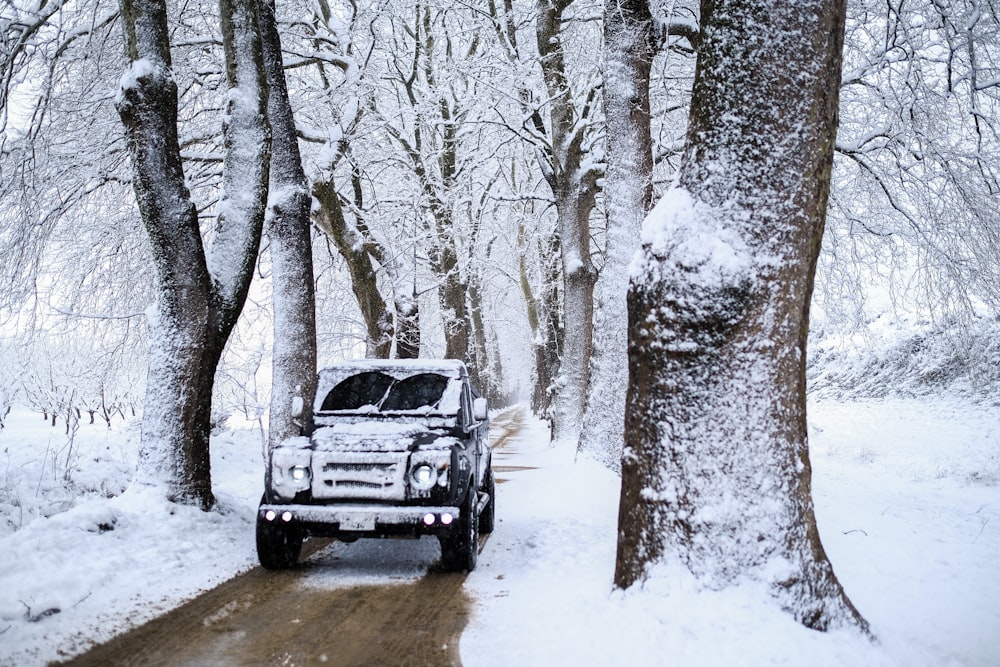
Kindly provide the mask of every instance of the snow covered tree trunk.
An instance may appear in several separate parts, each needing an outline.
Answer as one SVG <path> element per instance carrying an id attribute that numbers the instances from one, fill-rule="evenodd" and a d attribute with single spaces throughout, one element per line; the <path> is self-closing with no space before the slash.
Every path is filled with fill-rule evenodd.
<path id="1" fill-rule="evenodd" d="M 320 210 L 317 216 L 319 226 L 333 241 L 346 263 L 351 280 L 351 286 L 367 330 L 366 356 L 370 358 L 389 358 L 393 339 L 393 327 L 388 307 L 378 288 L 377 275 L 364 239 L 358 229 L 347 221 L 332 177 L 323 181 L 318 180 L 313 183 L 313 195 L 319 203 Z"/>
<path id="2" fill-rule="evenodd" d="M 223 185 L 210 256 L 206 256 L 199 229 L 197 213 L 184 182 L 177 133 L 177 88 L 171 74 L 170 47 L 165 2 L 154 0 L 123 0 L 122 11 L 127 53 L 132 65 L 122 78 L 117 107 L 125 128 L 134 174 L 134 188 L 149 240 L 158 281 L 156 313 L 149 318 L 150 342 L 140 453 L 141 474 L 151 480 L 165 480 L 171 499 L 208 508 L 215 502 L 211 488 L 209 445 L 212 388 L 218 360 L 246 298 L 258 249 L 266 198 L 270 135 L 264 108 L 265 89 L 255 0 L 223 1 L 220 6 L 227 76 L 231 88 L 224 127 L 226 150 Z"/>
<path id="3" fill-rule="evenodd" d="M 823 550 L 813 512 L 806 423 L 805 361 L 809 306 L 828 197 L 837 118 L 845 0 L 703 0 L 702 33 L 686 144 L 677 183 L 644 222 L 641 251 L 633 265 L 629 294 L 629 372 L 616 582 L 623 589 L 647 578 L 658 565 L 683 565 L 706 587 L 719 588 L 750 580 L 764 581 L 780 605 L 806 626 L 820 630 L 851 625 L 867 630 L 866 623 L 846 597 Z"/>
<path id="4" fill-rule="evenodd" d="M 589 115 L 574 106 L 567 75 L 564 50 L 561 39 L 563 12 L 570 4 L 569 0 L 541 0 L 538 5 L 536 40 L 549 101 L 551 136 L 551 163 L 546 177 L 554 197 L 561 250 L 563 277 L 563 338 L 562 355 L 556 389 L 553 438 L 572 439 L 578 436 L 584 412 L 589 375 L 593 333 L 593 298 L 596 273 L 590 255 L 590 217 L 596 198 L 598 172 L 585 162 L 584 129 L 580 119 Z"/>
<path id="5" fill-rule="evenodd" d="M 607 0 L 604 11 L 605 81 L 603 90 L 607 138 L 606 169 L 604 191 L 607 210 L 607 236 L 606 259 L 597 285 L 598 308 L 595 320 L 594 345 L 587 395 L 587 404 L 578 449 L 613 469 L 619 469 L 623 440 L 625 405 L 624 370 L 627 366 L 627 315 L 626 294 L 628 283 L 627 267 L 637 248 L 640 226 L 652 203 L 652 140 L 650 130 L 649 77 L 654 50 L 651 40 L 652 18 L 647 0 Z"/>
<path id="6" fill-rule="evenodd" d="M 293 115 L 289 100 L 283 67 L 280 38 L 277 29 L 274 0 L 258 0 L 264 61 L 268 85 L 268 113 L 272 134 L 267 230 L 272 264 L 274 341 L 272 355 L 272 382 L 269 424 L 269 447 L 273 447 L 285 438 L 299 434 L 299 424 L 310 431 L 311 410 L 306 410 L 298 421 L 291 416 L 292 397 L 301 396 L 308 405 L 315 391 L 317 365 L 314 284 L 310 227 L 311 196 L 301 160 Z"/>
<path id="7" fill-rule="evenodd" d="M 471 365 L 470 350 L 470 323 L 466 299 L 466 285 L 460 273 L 456 248 L 449 222 L 443 222 L 436 215 L 437 229 L 437 236 L 429 253 L 430 263 L 440 281 L 438 291 L 441 306 L 445 339 L 444 359 L 460 359 Z"/>
<path id="8" fill-rule="evenodd" d="M 562 241 L 563 291 L 563 347 L 556 393 L 557 403 L 553 435 L 554 439 L 574 439 L 579 434 L 585 408 L 593 338 L 594 286 L 596 280 L 596 272 L 590 259 L 589 238 L 589 219 L 594 200 L 578 201 L 575 192 L 556 196 L 564 203 L 558 212 L 560 234 Z"/>
<path id="9" fill-rule="evenodd" d="M 441 143 L 436 157 L 438 177 L 435 181 L 430 178 L 431 170 L 421 168 L 423 185 L 429 201 L 429 209 L 434 221 L 433 238 L 428 254 L 431 266 L 438 278 L 438 294 L 441 307 L 445 337 L 444 358 L 461 360 L 473 367 L 471 343 L 471 324 L 467 298 L 467 285 L 459 261 L 460 253 L 456 237 L 459 228 L 454 199 L 458 190 L 457 177 L 459 165 L 459 137 L 451 105 L 446 99 L 441 99 L 436 105 L 440 115 L 441 131 Z M 430 11 L 424 14 L 424 49 L 427 54 L 433 53 L 435 38 L 430 28 Z M 425 61 L 425 70 L 428 83 L 433 86 L 438 76 L 431 64 L 432 60 L 428 57 Z"/>
<path id="10" fill-rule="evenodd" d="M 559 312 L 558 295 L 558 273 L 550 268 L 553 263 L 541 258 L 541 272 L 545 276 L 540 287 L 541 294 L 537 296 L 532 288 L 528 270 L 527 254 L 528 248 L 523 223 L 518 229 L 519 265 L 519 282 L 526 307 L 528 323 L 531 331 L 534 363 L 534 372 L 531 399 L 531 408 L 534 414 L 543 417 L 549 417 L 551 405 L 551 390 L 559 366 L 559 346 L 561 342 L 561 333 L 558 317 Z M 544 251 L 552 250 L 554 255 L 558 244 L 558 237 L 546 236 L 545 240 L 551 242 L 540 255 L 548 254 Z"/>
<path id="11" fill-rule="evenodd" d="M 394 350 L 396 359 L 418 358 L 420 347 L 420 328 L 419 305 L 413 286 L 404 279 L 399 257 L 388 251 L 383 243 L 375 239 L 357 212 L 363 210 L 360 194 L 361 186 L 356 174 L 354 185 L 355 198 L 353 219 L 348 218 L 332 176 L 313 181 L 312 194 L 320 206 L 313 218 L 319 228 L 332 239 L 347 266 L 353 292 L 367 330 L 366 356 L 370 358 L 391 358 Z M 392 285 L 393 311 L 389 310 L 387 300 L 379 291 L 378 270 L 386 273 Z"/>
<path id="12" fill-rule="evenodd" d="M 467 284 L 467 290 L 472 331 L 473 366 L 476 370 L 474 375 L 470 367 L 470 375 L 475 385 L 488 400 L 492 407 L 501 407 L 506 405 L 510 402 L 504 388 L 503 369 L 498 346 L 488 335 L 483 311 L 485 306 L 482 285 L 482 273 L 474 267 L 470 267 L 470 272 Z"/>
<path id="13" fill-rule="evenodd" d="M 209 281 L 195 207 L 185 186 L 177 135 L 177 87 L 172 75 L 165 3 L 124 0 L 122 8 L 127 54 L 132 64 L 122 78 L 117 107 L 125 128 L 134 176 L 133 185 L 140 212 L 147 231 L 158 280 L 158 302 L 149 322 L 150 338 L 145 407 L 143 416 L 140 467 L 143 476 L 168 479 L 172 494 L 211 505 L 210 471 L 201 456 L 188 450 L 198 435 L 196 418 L 198 395 L 195 389 L 201 368 L 202 342 L 207 325 Z"/>

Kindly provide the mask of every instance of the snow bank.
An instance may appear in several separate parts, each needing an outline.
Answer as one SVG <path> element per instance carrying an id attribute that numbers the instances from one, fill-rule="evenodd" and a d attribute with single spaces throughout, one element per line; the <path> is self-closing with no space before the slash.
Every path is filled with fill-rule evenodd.
<path id="1" fill-rule="evenodd" d="M 497 524 L 464 588 L 474 602 L 474 615 L 460 645 L 465 667 L 579 665 L 767 666 L 772 665 L 962 667 L 996 667 L 1000 648 L 1000 409 L 942 396 L 852 403 L 824 399 L 810 403 L 814 496 L 821 537 L 843 585 L 880 638 L 877 645 L 848 632 L 816 633 L 798 625 L 757 585 L 705 592 L 681 569 L 660 568 L 641 590 L 612 591 L 619 478 L 590 460 L 575 463 L 572 445 L 548 446 L 546 426 L 537 422 L 495 455 L 498 483 Z M 253 519 L 262 483 L 260 431 L 227 432 L 213 439 L 214 486 L 221 509 L 209 513 L 165 504 L 160 494 L 127 485 L 138 440 L 136 429 L 81 426 L 68 482 L 50 462 L 66 460 L 64 430 L 50 428 L 36 415 L 12 414 L 0 436 L 6 464 L 0 486 L 0 584 L 0 665 L 31 666 L 70 656 L 169 609 L 197 593 L 255 565 Z M 440 557 L 436 539 L 415 541 L 374 541 L 328 547 L 339 567 L 302 571 L 304 586 L 327 588 L 407 581 L 420 577 Z"/>
<path id="2" fill-rule="evenodd" d="M 619 484 L 617 476 L 591 461 L 572 465 L 572 448 L 551 449 L 544 444 L 541 425 L 511 446 L 519 465 L 537 465 L 539 469 L 497 474 L 510 480 L 498 485 L 498 524 L 466 586 L 479 605 L 462 642 L 463 664 L 481 666 L 521 664 L 728 666 L 733 665 L 889 665 L 995 667 L 1000 647 L 1000 478 L 976 476 L 973 471 L 1000 465 L 1000 408 L 990 412 L 965 404 L 898 400 L 878 405 L 811 403 L 815 497 L 820 532 L 842 583 L 881 639 L 877 645 L 849 632 L 817 633 L 795 623 L 761 587 L 752 585 L 716 591 L 700 590 L 684 569 L 662 569 L 640 590 L 612 591 Z"/>
<path id="3" fill-rule="evenodd" d="M 75 454 L 68 458 L 64 429 L 46 426 L 39 415 L 12 414 L 0 436 L 0 446 L 8 461 L 0 481 L 0 665 L 31 666 L 69 657 L 171 609 L 190 597 L 256 565 L 253 524 L 262 483 L 260 434 L 249 431 L 224 434 L 213 439 L 214 488 L 219 500 L 217 510 L 207 513 L 166 503 L 162 490 L 136 485 L 128 488 L 138 446 L 138 428 L 127 426 L 110 430 L 102 425 L 83 425 L 75 438 Z"/>

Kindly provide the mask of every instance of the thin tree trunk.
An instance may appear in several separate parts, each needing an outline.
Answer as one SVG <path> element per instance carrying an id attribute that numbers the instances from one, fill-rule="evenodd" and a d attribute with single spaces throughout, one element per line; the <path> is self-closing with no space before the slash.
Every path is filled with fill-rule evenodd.
<path id="1" fill-rule="evenodd" d="M 402 359 L 419 358 L 420 346 L 419 305 L 416 295 L 412 293 L 406 294 L 401 290 L 402 285 L 397 285 L 397 290 L 394 297 L 395 317 L 394 321 L 396 350 L 396 358 Z"/>
<path id="2" fill-rule="evenodd" d="M 502 364 L 495 340 L 491 341 L 483 314 L 484 307 L 481 277 L 480 273 L 474 269 L 469 272 L 468 293 L 470 308 L 470 316 L 473 334 L 473 363 L 470 369 L 470 375 L 482 393 L 494 407 L 501 407 L 507 403 L 509 397 L 504 393 Z M 476 369 L 474 378 L 472 367 Z"/>
<path id="3" fill-rule="evenodd" d="M 551 164 L 543 166 L 555 201 L 563 274 L 562 314 L 563 330 L 562 355 L 556 387 L 553 438 L 577 438 L 584 413 L 593 337 L 593 293 L 596 275 L 590 255 L 590 217 L 597 194 L 597 172 L 584 168 L 584 133 L 579 126 L 580 119 L 589 115 L 589 110 L 575 108 L 570 90 L 561 38 L 563 12 L 569 5 L 568 0 L 542 0 L 538 5 L 536 41 L 549 100 L 551 135 Z"/>
<path id="4" fill-rule="evenodd" d="M 649 78 L 654 51 L 652 43 L 652 18 L 647 0 L 607 0 L 604 12 L 605 58 L 605 84 L 603 90 L 607 138 L 606 171 L 604 189 L 607 212 L 607 237 L 606 258 L 597 287 L 599 295 L 589 382 L 587 386 L 587 406 L 578 449 L 615 470 L 619 469 L 624 436 L 625 394 L 623 387 L 627 365 L 627 305 L 628 265 L 639 246 L 639 228 L 652 203 L 652 142 L 650 124 Z"/>
<path id="5" fill-rule="evenodd" d="M 766 582 L 778 603 L 804 625 L 819 630 L 843 626 L 868 627 L 844 593 L 823 550 L 813 513 L 806 426 L 805 363 L 809 303 L 826 210 L 836 129 L 845 0 L 703 0 L 702 33 L 686 146 L 676 188 L 665 196 L 644 225 L 642 255 L 629 289 L 629 371 L 616 584 L 624 589 L 648 577 L 657 564 L 683 564 L 705 587 L 718 588 L 749 580 Z"/>
<path id="6" fill-rule="evenodd" d="M 320 227 L 333 241 L 347 265 L 351 280 L 351 286 L 367 329 L 366 356 L 373 358 L 389 358 L 392 346 L 394 330 L 388 307 L 378 288 L 377 276 L 364 240 L 359 230 L 347 221 L 337 192 L 331 178 L 324 181 L 316 181 L 313 185 L 313 194 L 321 206 L 317 219 Z"/>
<path id="7" fill-rule="evenodd" d="M 289 100 L 282 62 L 280 38 L 277 29 L 274 0 L 258 0 L 264 60 L 269 89 L 268 112 L 272 130 L 268 233 L 272 265 L 274 341 L 272 355 L 272 382 L 269 424 L 269 447 L 273 447 L 289 436 L 298 435 L 300 428 L 311 431 L 311 410 L 306 410 L 298 420 L 291 416 L 292 398 L 298 396 L 309 402 L 315 391 L 317 364 L 314 283 L 310 226 L 311 196 L 301 160 L 293 115 Z"/>

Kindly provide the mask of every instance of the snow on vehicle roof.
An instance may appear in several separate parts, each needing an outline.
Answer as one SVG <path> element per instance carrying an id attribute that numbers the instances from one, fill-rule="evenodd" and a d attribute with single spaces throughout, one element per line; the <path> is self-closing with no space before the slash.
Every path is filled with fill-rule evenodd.
<path id="1" fill-rule="evenodd" d="M 338 362 L 320 370 L 320 375 L 330 372 L 342 375 L 366 371 L 380 371 L 394 376 L 397 372 L 404 376 L 422 372 L 431 372 L 454 377 L 461 377 L 467 375 L 465 364 L 461 360 L 447 359 L 358 359 Z"/>

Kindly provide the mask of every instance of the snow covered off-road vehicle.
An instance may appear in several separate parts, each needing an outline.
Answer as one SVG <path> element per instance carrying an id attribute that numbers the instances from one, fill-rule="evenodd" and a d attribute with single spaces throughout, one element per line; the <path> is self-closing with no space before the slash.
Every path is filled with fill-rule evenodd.
<path id="1" fill-rule="evenodd" d="M 486 400 L 472 387 L 464 363 L 451 360 L 366 360 L 341 363 L 320 371 L 314 404 L 312 433 L 286 439 L 272 450 L 267 464 L 264 495 L 258 512 L 256 534 L 259 561 L 266 569 L 290 568 L 298 559 L 304 537 L 325 536 L 349 542 L 362 538 L 437 536 L 441 544 L 443 568 L 454 571 L 471 570 L 476 566 L 479 534 L 493 531 L 495 507 L 495 484 L 491 464 Z"/>

